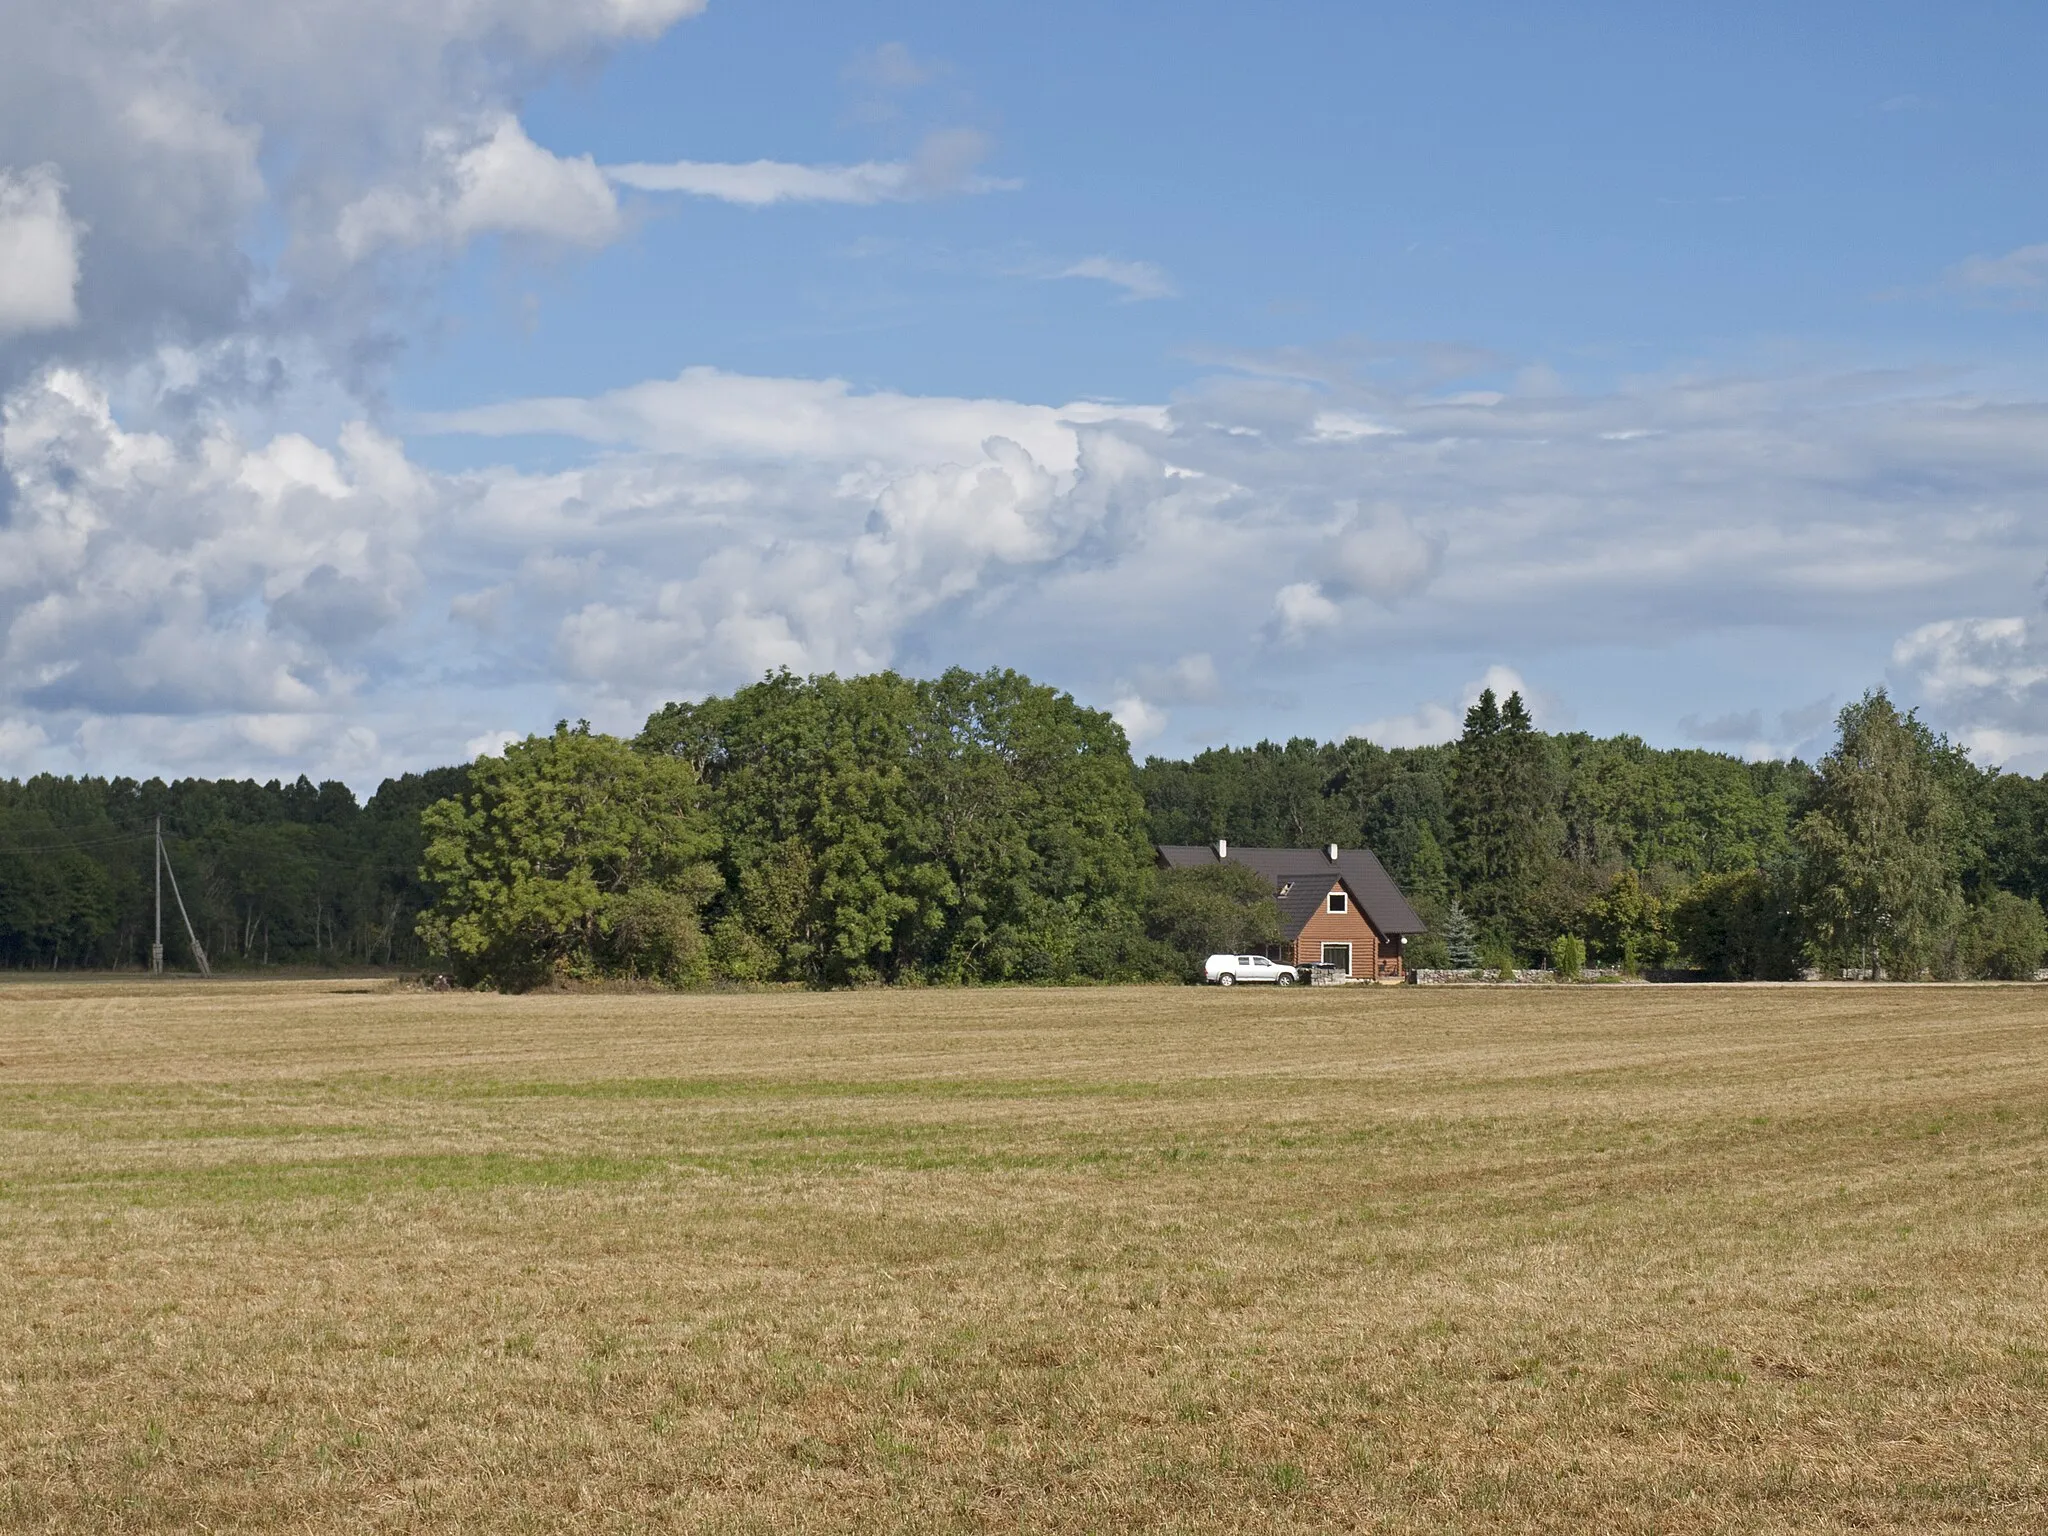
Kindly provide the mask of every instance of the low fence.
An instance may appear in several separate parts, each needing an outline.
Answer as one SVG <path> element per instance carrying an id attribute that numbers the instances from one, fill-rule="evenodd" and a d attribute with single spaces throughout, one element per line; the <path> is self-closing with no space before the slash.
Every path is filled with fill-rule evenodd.
<path id="1" fill-rule="evenodd" d="M 1471 984 L 1509 985 L 1513 984 L 1534 985 L 1561 984 L 1563 979 L 1554 969 L 1517 969 L 1508 976 L 1493 968 L 1467 969 L 1418 969 L 1411 973 L 1415 982 L 1422 985 Z M 1631 979 L 1618 969 L 1588 967 L 1581 970 L 1578 980 L 1582 982 L 1617 982 Z"/>

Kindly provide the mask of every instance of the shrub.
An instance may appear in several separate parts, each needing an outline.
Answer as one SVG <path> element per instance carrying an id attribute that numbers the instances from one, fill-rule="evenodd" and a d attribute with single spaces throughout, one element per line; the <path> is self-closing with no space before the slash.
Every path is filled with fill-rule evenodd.
<path id="1" fill-rule="evenodd" d="M 2048 923 L 2038 902 L 2003 890 L 1993 890 L 1982 903 L 1970 910 L 1966 919 L 1963 941 L 1964 962 L 1972 975 L 1991 980 L 2032 980 L 2048 947 Z"/>
<path id="2" fill-rule="evenodd" d="M 1513 949 L 1505 940 L 1496 939 L 1488 942 L 1479 958 L 1479 969 L 1493 973 L 1498 980 L 1514 981 L 1517 967 L 1517 957 Z"/>
<path id="3" fill-rule="evenodd" d="M 1453 966 L 1448 946 L 1442 936 L 1434 931 L 1417 936 L 1405 949 L 1403 958 L 1410 969 L 1448 969 Z"/>
<path id="4" fill-rule="evenodd" d="M 1208 954 L 1259 948 L 1280 938 L 1279 912 L 1270 881 L 1241 865 L 1221 863 L 1160 872 L 1145 918 L 1149 938 L 1177 957 L 1177 967 L 1188 979 L 1199 979 Z"/>
<path id="5" fill-rule="evenodd" d="M 1753 869 L 1703 876 L 1680 896 L 1672 908 L 1672 930 L 1681 948 L 1694 964 L 1723 980 L 1790 980 L 1798 971 L 1799 945 L 1790 881 Z"/>
<path id="6" fill-rule="evenodd" d="M 1549 953 L 1552 966 L 1561 980 L 1571 982 L 1579 980 L 1585 964 L 1586 956 L 1584 942 L 1574 934 L 1563 934 L 1553 941 Z"/>

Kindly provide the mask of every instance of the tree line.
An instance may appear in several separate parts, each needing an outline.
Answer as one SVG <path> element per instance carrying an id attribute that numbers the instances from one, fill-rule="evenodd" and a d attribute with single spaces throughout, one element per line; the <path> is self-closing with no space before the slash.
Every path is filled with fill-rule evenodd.
<path id="1" fill-rule="evenodd" d="M 2048 946 L 2048 781 L 1987 770 L 1876 691 L 1842 711 L 1836 747 L 1818 763 L 1763 762 L 1535 728 L 1519 697 L 1481 696 L 1456 743 L 1404 749 L 1302 738 L 1135 764 L 1114 720 L 1011 671 L 953 672 L 934 679 L 774 675 L 730 695 L 665 706 L 629 741 L 567 724 L 470 764 L 389 780 L 363 805 L 342 785 L 37 777 L 0 784 L 0 965 L 47 968 L 136 966 L 146 960 L 156 819 L 202 940 L 218 965 L 367 965 L 446 969 L 462 982 L 519 989 L 561 980 L 622 978 L 670 986 L 780 982 L 822 986 L 1149 979 L 1190 976 L 1204 955 L 1278 937 L 1271 892 L 1241 869 L 1156 870 L 1154 842 L 1372 847 L 1430 923 L 1409 963 L 1502 966 L 1581 958 L 1634 971 L 1677 968 L 1733 979 L 1789 977 L 1804 969 L 1897 977 L 2030 976 Z"/>

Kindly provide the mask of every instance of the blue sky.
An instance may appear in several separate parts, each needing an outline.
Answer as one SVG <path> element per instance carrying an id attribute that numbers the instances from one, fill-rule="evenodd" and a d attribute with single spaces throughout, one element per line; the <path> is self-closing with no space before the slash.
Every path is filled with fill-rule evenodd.
<path id="1" fill-rule="evenodd" d="M 2046 11 L 2018 5 L 1579 6 L 847 5 L 680 0 L 306 0 L 285 24 L 250 0 L 84 33 L 0 0 L 18 48 L 0 67 L 0 247 L 26 253 L 0 281 L 0 390 L 6 391 L 0 770 L 382 774 L 464 755 L 569 714 L 624 730 L 661 700 L 734 687 L 764 669 L 1014 665 L 1118 713 L 1142 752 L 1297 734 L 1440 740 L 1478 685 L 1524 686 L 1544 723 L 1752 754 L 1817 750 L 1840 703 L 1881 681 L 1993 761 L 2048 768 L 2048 353 Z"/>

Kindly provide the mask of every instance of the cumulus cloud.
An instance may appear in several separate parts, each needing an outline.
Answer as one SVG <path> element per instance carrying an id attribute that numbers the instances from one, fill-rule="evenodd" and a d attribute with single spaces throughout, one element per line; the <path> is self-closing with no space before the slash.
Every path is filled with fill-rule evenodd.
<path id="1" fill-rule="evenodd" d="M 1948 614 L 2020 611 L 2044 556 L 2038 488 L 2048 481 L 2048 405 L 2024 398 L 1975 398 L 1940 380 L 1789 375 L 1645 378 L 1606 393 L 1465 389 L 1439 369 L 1402 388 L 1308 358 L 1221 370 L 1166 404 L 1060 404 L 857 389 L 841 379 L 757 378 L 703 367 L 596 395 L 510 401 L 413 423 L 417 434 L 556 435 L 569 445 L 547 472 L 498 467 L 430 474 L 369 426 L 289 431 L 191 400 L 241 353 L 201 348 L 151 354 L 146 388 L 87 366 L 42 367 L 1 391 L 0 712 L 17 765 L 366 770 L 451 758 L 512 723 L 579 715 L 622 729 L 663 699 L 728 688 L 772 668 L 1016 664 L 1117 708 L 1140 744 L 1192 719 L 1258 731 L 1244 710 L 1288 711 L 1309 732 L 1346 724 L 1388 744 L 1450 739 L 1478 686 L 1521 687 L 1512 671 L 1387 698 L 1404 674 L 1467 678 L 1495 656 L 1535 673 L 1656 637 L 1675 648 L 1774 626 L 1787 653 L 1855 643 L 1879 608 L 1910 632 L 1892 664 L 1944 726 L 2017 751 L 2033 738 L 2033 621 L 1950 620 Z M 1536 698 L 1539 721 L 1560 723 L 1554 699 Z"/>
<path id="2" fill-rule="evenodd" d="M 1488 667 L 1481 677 L 1467 684 L 1456 705 L 1440 701 L 1426 701 L 1408 713 L 1376 719 L 1352 728 L 1346 733 L 1388 748 L 1433 745 L 1455 740 L 1462 733 L 1465 710 L 1477 702 L 1482 691 L 1490 688 L 1501 701 L 1519 692 L 1539 728 L 1556 728 L 1554 700 L 1534 693 L 1516 670 L 1498 664 Z"/>
<path id="3" fill-rule="evenodd" d="M 906 160 L 814 165 L 769 160 L 735 163 L 687 161 L 618 164 L 606 167 L 605 174 L 618 184 L 645 192 L 686 194 L 754 207 L 790 202 L 869 205 L 1016 189 L 1019 182 L 982 175 L 977 168 L 990 151 L 987 136 L 972 128 L 954 128 L 928 134 L 913 157 Z"/>
<path id="4" fill-rule="evenodd" d="M 508 619 L 507 635 L 553 635 L 543 667 L 641 703 L 661 692 L 728 686 L 768 666 L 941 665 L 968 655 L 1016 662 L 1149 706 L 1311 688 L 1340 708 L 1346 692 L 1414 657 L 1597 649 L 1648 632 L 1674 645 L 1767 623 L 1810 637 L 1860 631 L 1874 604 L 1924 614 L 2038 561 L 2040 534 L 2028 511 L 2047 460 L 2042 406 L 1901 390 L 1897 381 L 1671 378 L 1604 395 L 1359 391 L 1333 402 L 1334 384 L 1226 374 L 1169 406 L 1044 405 L 857 392 L 841 381 L 751 378 L 696 369 L 602 396 L 518 402 L 436 418 L 437 431 L 561 434 L 603 450 L 586 468 L 543 476 L 483 476 L 463 534 L 471 549 L 507 545 L 503 578 L 476 571 L 464 591 L 506 586 L 495 612 L 553 613 L 552 629 Z M 515 541 L 606 558 L 553 597 L 516 569 Z M 1455 736 L 1463 705 L 1440 699 L 1361 727 L 1387 741 Z M 1319 441 L 1312 424 L 1331 411 L 1355 412 L 1394 430 Z M 1556 700 L 1535 699 L 1540 718 L 1558 721 Z M 1774 738 L 1805 739 L 1782 720 Z"/>
<path id="5" fill-rule="evenodd" d="M 19 173 L 0 168 L 0 340 L 11 334 L 66 328 L 77 323 L 80 228 L 65 209 L 63 188 L 52 167 L 40 166 Z"/>
<path id="6" fill-rule="evenodd" d="M 2048 623 L 2039 618 L 2011 617 L 1945 619 L 1917 627 L 1896 642 L 1892 658 L 1914 696 L 1926 701 L 1935 720 L 1952 723 L 1959 740 L 1993 761 L 2019 761 L 2035 768 L 2048 768 Z"/>
<path id="7" fill-rule="evenodd" d="M 1282 587 L 1275 594 L 1273 607 L 1280 634 L 1288 641 L 1298 643 L 1319 632 L 1334 629 L 1341 620 L 1341 610 L 1325 594 L 1319 584 L 1312 582 L 1295 582 Z"/>
<path id="8" fill-rule="evenodd" d="M 418 575 L 412 557 L 428 490 L 396 445 L 360 423 L 343 429 L 335 452 L 291 433 L 249 444 L 220 427 L 189 443 L 121 427 L 101 390 L 77 373 L 56 371 L 8 397 L 0 427 L 0 459 L 14 488 L 9 518 L 0 531 L 0 666 L 18 701 L 56 715 L 307 714 L 347 707 L 361 679 L 358 646 L 396 618 Z"/>
<path id="9" fill-rule="evenodd" d="M 1165 728 L 1170 718 L 1166 712 L 1137 694 L 1128 694 L 1111 701 L 1111 716 L 1123 730 L 1134 752 L 1158 738 Z"/>
<path id="10" fill-rule="evenodd" d="M 468 130 L 436 128 L 426 136 L 421 187 L 380 186 L 340 211 L 335 238 L 345 258 L 355 261 L 384 245 L 461 244 L 484 233 L 528 236 L 584 247 L 605 245 L 619 234 L 622 223 L 614 191 L 589 156 L 563 158 L 535 144 L 511 114 L 495 114 Z"/>
<path id="11" fill-rule="evenodd" d="M 215 0 L 203 6 L 149 6 L 126 0 L 0 1 L 0 167 L 12 167 L 0 192 L 0 390 L 20 382 L 51 361 L 125 367 L 171 336 L 201 349 L 237 335 L 297 330 L 346 362 L 390 322 L 376 292 L 337 280 L 335 265 L 371 248 L 428 247 L 488 232 L 513 232 L 587 245 L 616 231 L 615 195 L 591 161 L 553 156 L 530 142 L 509 115 L 518 94 L 557 65 L 614 44 L 651 37 L 702 8 L 702 0 L 318 0 L 279 7 L 264 0 Z"/>

